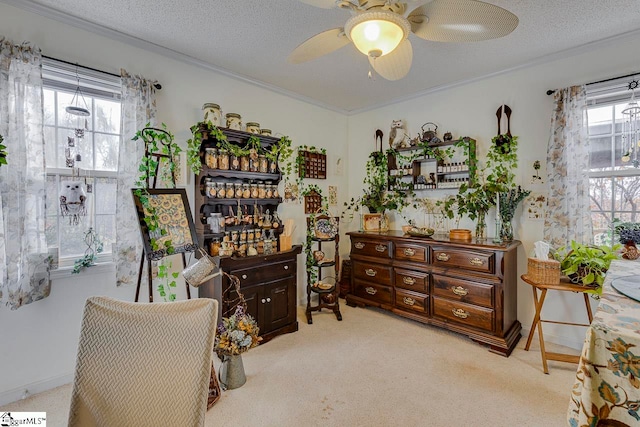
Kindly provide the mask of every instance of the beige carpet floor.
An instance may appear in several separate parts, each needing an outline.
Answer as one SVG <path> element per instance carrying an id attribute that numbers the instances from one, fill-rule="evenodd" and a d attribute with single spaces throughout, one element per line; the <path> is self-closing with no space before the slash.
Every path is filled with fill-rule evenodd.
<path id="1" fill-rule="evenodd" d="M 376 309 L 351 308 L 342 304 L 343 322 L 338 322 L 330 312 L 314 313 L 314 325 L 305 324 L 303 309 L 299 310 L 300 331 L 279 337 L 243 355 L 247 383 L 240 388 L 224 392 L 221 398 L 207 414 L 206 426 L 432 426 L 436 427 L 461 426 L 549 427 L 566 425 L 565 417 L 576 368 L 575 364 L 550 362 L 550 375 L 543 374 L 537 338 L 530 352 L 524 351 L 524 336 L 509 359 L 489 352 L 486 348 L 462 336 L 398 317 Z M 66 385 L 2 407 L 0 411 L 47 411 L 48 426 L 66 426 L 71 386 Z M 567 349 L 551 345 L 547 350 L 563 351 Z"/>

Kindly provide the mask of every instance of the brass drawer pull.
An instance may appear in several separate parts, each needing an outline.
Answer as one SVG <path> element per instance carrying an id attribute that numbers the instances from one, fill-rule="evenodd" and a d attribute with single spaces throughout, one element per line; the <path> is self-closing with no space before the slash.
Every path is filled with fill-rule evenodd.
<path id="1" fill-rule="evenodd" d="M 458 308 L 459 309 L 453 309 L 452 311 L 453 315 L 457 317 L 462 319 L 466 319 L 469 315 L 470 314 L 462 309 Z"/>
<path id="2" fill-rule="evenodd" d="M 409 285 L 413 285 L 417 282 L 416 281 L 414 278 L 406 276 L 405 277 L 404 275 L 402 280 L 404 284 Z"/>
<path id="3" fill-rule="evenodd" d="M 365 271 L 366 275 L 371 277 L 375 277 L 377 273 L 377 271 L 372 269 L 366 269 Z"/>
<path id="4" fill-rule="evenodd" d="M 484 264 L 484 261 L 479 258 L 476 257 L 469 260 L 470 264 L 476 266 L 480 266 Z"/>
<path id="5" fill-rule="evenodd" d="M 377 293 L 377 289 L 376 289 L 372 287 L 369 287 L 365 288 L 365 290 L 367 293 L 371 295 L 375 295 Z"/>
<path id="6" fill-rule="evenodd" d="M 415 249 L 407 248 L 405 249 L 404 250 L 404 255 L 407 256 L 414 256 L 416 253 Z"/>
<path id="7" fill-rule="evenodd" d="M 403 300 L 404 304 L 411 306 L 413 306 L 415 304 L 416 300 L 412 298 L 407 297 L 403 297 Z"/>
<path id="8" fill-rule="evenodd" d="M 437 260 L 446 262 L 447 261 L 450 259 L 450 255 L 446 254 L 448 253 L 441 252 L 443 253 L 439 253 L 436 258 L 437 258 Z"/>
<path id="9" fill-rule="evenodd" d="M 387 248 L 387 246 L 385 245 L 379 244 L 374 248 L 379 252 L 385 252 Z"/>
<path id="10" fill-rule="evenodd" d="M 357 242 L 353 244 L 356 249 L 363 249 L 365 246 L 365 244 L 361 242 Z"/>
<path id="11" fill-rule="evenodd" d="M 451 289 L 451 291 L 455 294 L 459 296 L 466 296 L 468 293 L 468 289 L 464 288 L 461 286 L 452 286 Z"/>

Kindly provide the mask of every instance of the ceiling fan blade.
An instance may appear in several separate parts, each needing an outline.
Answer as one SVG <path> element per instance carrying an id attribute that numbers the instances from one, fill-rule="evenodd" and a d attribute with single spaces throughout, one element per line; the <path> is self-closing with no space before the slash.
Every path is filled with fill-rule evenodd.
<path id="1" fill-rule="evenodd" d="M 435 0 L 427 4 L 419 7 L 412 11 L 407 18 L 411 24 L 412 32 L 417 36 L 426 40 L 442 42 L 466 42 L 479 41 L 502 37 L 512 32 L 517 26 L 519 21 L 516 15 L 498 6 L 475 0 Z"/>
<path id="2" fill-rule="evenodd" d="M 350 40 L 345 36 L 343 28 L 335 28 L 318 34 L 310 38 L 295 48 L 288 58 L 288 62 L 295 64 L 306 62 L 317 58 L 332 52 L 350 43 Z"/>
<path id="3" fill-rule="evenodd" d="M 407 75 L 411 67 L 413 54 L 412 45 L 408 39 L 402 42 L 397 48 L 388 54 L 377 58 L 369 57 L 369 61 L 374 70 L 385 79 L 394 81 L 401 79 Z"/>
<path id="4" fill-rule="evenodd" d="M 299 0 L 300 2 L 311 5 L 316 7 L 323 8 L 327 9 L 335 7 L 337 1 L 333 0 Z"/>

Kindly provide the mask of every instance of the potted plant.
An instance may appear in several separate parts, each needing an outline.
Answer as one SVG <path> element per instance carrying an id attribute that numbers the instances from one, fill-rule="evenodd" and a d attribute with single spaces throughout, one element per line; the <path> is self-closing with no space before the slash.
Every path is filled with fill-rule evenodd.
<path id="1" fill-rule="evenodd" d="M 622 257 L 626 259 L 634 260 L 640 257 L 640 253 L 636 245 L 640 242 L 640 223 L 630 222 L 622 222 L 618 219 L 614 219 L 613 223 L 615 232 L 618 237 L 620 243 L 624 245 Z"/>
<path id="2" fill-rule="evenodd" d="M 568 276 L 572 282 L 581 284 L 594 289 L 587 291 L 588 292 L 599 294 L 603 291 L 601 289 L 607 271 L 612 260 L 618 259 L 618 255 L 616 252 L 620 246 L 616 245 L 612 248 L 608 246 L 603 246 L 585 245 L 572 241 L 569 248 L 565 247 L 559 248 L 554 254 L 554 258 L 559 261 L 562 273 Z"/>

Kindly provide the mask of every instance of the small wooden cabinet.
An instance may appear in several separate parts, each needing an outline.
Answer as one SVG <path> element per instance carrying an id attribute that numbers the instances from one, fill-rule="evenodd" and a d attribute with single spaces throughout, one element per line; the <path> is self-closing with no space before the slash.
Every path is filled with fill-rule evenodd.
<path id="1" fill-rule="evenodd" d="M 297 284 L 297 255 L 301 253 L 301 245 L 294 245 L 291 250 L 268 255 L 241 258 L 231 257 L 223 257 L 220 261 L 220 267 L 226 272 L 231 275 L 237 276 L 240 281 L 240 289 L 247 304 L 247 312 L 255 318 L 260 328 L 260 335 L 265 343 L 277 335 L 298 331 L 298 325 L 296 312 Z M 237 296 L 225 277 L 222 282 L 222 302 L 221 309 L 223 317 L 227 317 L 235 312 Z M 201 287 L 199 297 L 214 298 L 209 293 L 212 287 Z"/>
<path id="2" fill-rule="evenodd" d="M 346 296 L 347 304 L 353 306 L 376 306 L 390 311 L 396 314 L 464 334 L 476 341 L 490 346 L 490 350 L 508 357 L 520 338 L 521 325 L 517 318 L 517 255 L 518 241 L 497 245 L 486 242 L 472 242 L 456 241 L 445 238 L 423 238 L 406 236 L 396 230 L 385 233 L 350 232 L 352 272 L 350 293 Z"/>

